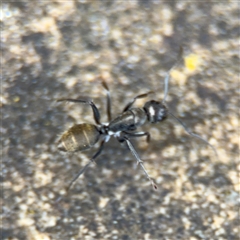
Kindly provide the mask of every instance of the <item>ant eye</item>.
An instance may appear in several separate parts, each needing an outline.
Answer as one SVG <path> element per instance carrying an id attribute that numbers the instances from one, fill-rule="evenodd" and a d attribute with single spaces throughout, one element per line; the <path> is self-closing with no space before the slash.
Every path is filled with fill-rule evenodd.
<path id="1" fill-rule="evenodd" d="M 152 100 L 151 100 L 144 105 L 144 109 L 147 115 L 148 119 L 148 121 L 152 123 L 156 123 L 164 120 L 167 116 L 167 110 L 166 106 L 159 102 Z"/>

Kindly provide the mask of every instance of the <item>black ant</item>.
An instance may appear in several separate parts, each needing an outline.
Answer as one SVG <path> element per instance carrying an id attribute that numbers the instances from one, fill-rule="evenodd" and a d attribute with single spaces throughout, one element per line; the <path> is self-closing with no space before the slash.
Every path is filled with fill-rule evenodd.
<path id="1" fill-rule="evenodd" d="M 153 100 L 147 101 L 142 108 L 132 108 L 133 105 L 137 99 L 144 98 L 153 93 L 152 91 L 134 97 L 124 108 L 120 115 L 113 119 L 111 113 L 111 101 L 109 89 L 106 82 L 102 81 L 102 85 L 107 93 L 107 109 L 108 123 L 102 125 L 99 111 L 95 104 L 91 100 L 83 98 L 77 99 L 71 99 L 69 98 L 56 100 L 59 102 L 70 102 L 87 104 L 91 106 L 96 125 L 85 123 L 75 125 L 64 133 L 58 143 L 58 149 L 65 152 L 73 152 L 86 150 L 92 147 L 101 139 L 100 147 L 90 160 L 78 173 L 67 188 L 67 192 L 75 182 L 95 160 L 99 156 L 103 149 L 106 142 L 113 136 L 121 143 L 125 142 L 128 148 L 136 159 L 137 160 L 137 164 L 141 166 L 146 176 L 149 180 L 155 190 L 158 188 L 147 172 L 142 161 L 131 142 L 130 138 L 146 137 L 148 143 L 150 140 L 150 132 L 136 132 L 137 128 L 145 124 L 146 122 L 155 123 L 161 122 L 167 118 L 168 114 L 174 118 L 183 126 L 187 133 L 202 140 L 212 148 L 216 152 L 214 147 L 200 136 L 189 131 L 180 119 L 179 119 L 169 112 L 165 104 L 168 93 L 168 87 L 171 70 L 176 67 L 176 66 L 182 57 L 183 48 L 180 48 L 177 62 L 174 64 L 166 74 L 165 78 L 164 97 L 161 102 Z"/>

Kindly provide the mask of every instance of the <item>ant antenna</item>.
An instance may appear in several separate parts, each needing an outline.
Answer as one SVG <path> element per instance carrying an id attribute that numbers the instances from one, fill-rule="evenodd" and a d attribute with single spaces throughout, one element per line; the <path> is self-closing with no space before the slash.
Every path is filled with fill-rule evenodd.
<path id="1" fill-rule="evenodd" d="M 184 47 L 180 46 L 178 55 L 176 63 L 170 68 L 166 74 L 164 81 L 165 81 L 164 86 L 164 97 L 162 102 L 164 103 L 166 100 L 168 93 L 168 87 L 169 83 L 170 73 L 179 63 L 182 58 L 183 52 L 183 48 Z"/>
<path id="2" fill-rule="evenodd" d="M 180 119 L 175 116 L 175 115 L 168 111 L 169 114 L 182 125 L 185 130 L 188 134 L 201 140 L 211 147 L 215 154 L 218 159 L 218 155 L 216 150 L 213 145 L 211 145 L 208 141 L 204 139 L 200 136 L 190 131 Z"/>

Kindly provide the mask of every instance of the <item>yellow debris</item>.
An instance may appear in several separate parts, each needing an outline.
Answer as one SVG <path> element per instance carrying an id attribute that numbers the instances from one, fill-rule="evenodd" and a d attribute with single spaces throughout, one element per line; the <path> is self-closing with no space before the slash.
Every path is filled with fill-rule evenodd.
<path id="1" fill-rule="evenodd" d="M 191 72 L 196 71 L 200 65 L 201 64 L 201 60 L 199 56 L 195 54 L 189 54 L 188 56 L 184 57 L 184 61 L 186 69 Z"/>

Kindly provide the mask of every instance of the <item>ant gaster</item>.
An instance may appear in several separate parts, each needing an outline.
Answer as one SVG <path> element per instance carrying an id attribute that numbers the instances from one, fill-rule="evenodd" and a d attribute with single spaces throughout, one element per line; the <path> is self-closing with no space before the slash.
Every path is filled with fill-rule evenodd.
<path id="1" fill-rule="evenodd" d="M 73 152 L 86 150 L 92 147 L 101 139 L 100 147 L 87 164 L 78 173 L 67 188 L 67 192 L 76 181 L 94 161 L 99 156 L 103 149 L 106 142 L 108 142 L 111 136 L 115 137 L 120 143 L 125 142 L 128 148 L 136 159 L 137 160 L 137 164 L 141 166 L 146 176 L 149 180 L 155 190 L 158 188 L 147 172 L 143 164 L 143 162 L 136 151 L 130 139 L 132 138 L 145 137 L 148 143 L 150 140 L 150 136 L 149 132 L 136 132 L 137 128 L 143 125 L 147 122 L 154 123 L 158 123 L 166 119 L 169 114 L 177 120 L 184 128 L 187 132 L 189 134 L 200 139 L 210 146 L 216 152 L 213 146 L 197 134 L 195 134 L 188 130 L 181 120 L 174 116 L 166 107 L 165 102 L 168 92 L 168 88 L 170 75 L 170 71 L 176 66 L 182 57 L 182 48 L 180 48 L 177 62 L 173 66 L 166 74 L 165 78 L 164 97 L 162 102 L 151 100 L 144 104 L 143 108 L 132 108 L 133 105 L 137 99 L 144 98 L 153 93 L 152 91 L 136 96 L 124 107 L 123 112 L 113 120 L 111 114 L 111 102 L 110 93 L 106 82 L 102 81 L 102 84 L 107 93 L 107 109 L 108 123 L 105 124 L 101 123 L 101 119 L 99 111 L 95 104 L 90 100 L 85 98 L 71 99 L 69 98 L 56 100 L 59 102 L 70 102 L 87 104 L 91 106 L 96 125 L 85 123 L 75 125 L 64 133 L 58 143 L 58 149 L 65 152 Z"/>

